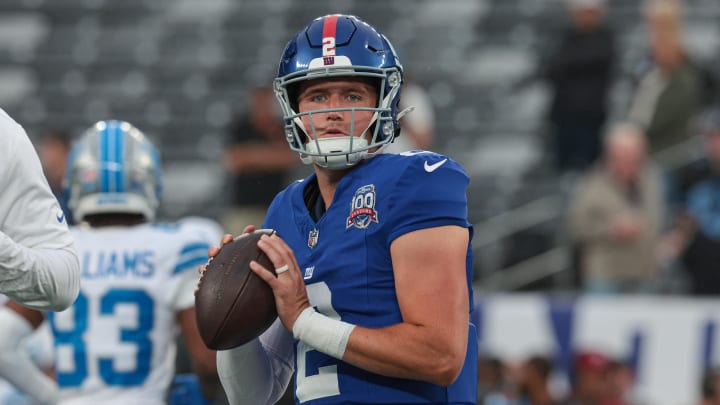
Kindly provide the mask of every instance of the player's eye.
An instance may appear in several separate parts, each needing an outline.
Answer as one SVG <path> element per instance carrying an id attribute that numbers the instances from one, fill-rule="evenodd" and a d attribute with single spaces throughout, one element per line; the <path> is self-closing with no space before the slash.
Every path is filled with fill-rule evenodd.
<path id="1" fill-rule="evenodd" d="M 362 100 L 362 96 L 352 93 L 350 95 L 349 93 L 346 97 L 347 100 L 353 102 L 358 102 Z"/>

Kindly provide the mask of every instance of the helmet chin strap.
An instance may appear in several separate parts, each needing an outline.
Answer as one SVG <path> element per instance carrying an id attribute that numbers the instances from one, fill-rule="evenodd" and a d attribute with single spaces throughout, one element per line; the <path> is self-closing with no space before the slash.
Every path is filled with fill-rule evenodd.
<path id="1" fill-rule="evenodd" d="M 368 130 L 376 120 L 378 113 L 374 113 L 370 123 L 360 136 L 348 136 L 328 138 L 321 138 L 316 140 L 310 136 L 302 121 L 299 117 L 295 117 L 294 121 L 301 130 L 302 130 L 309 140 L 305 145 L 305 150 L 308 154 L 300 153 L 300 158 L 303 164 L 315 164 L 322 167 L 334 170 L 339 170 L 348 168 L 355 165 L 362 160 L 380 153 L 384 146 L 375 152 L 369 152 L 365 150 L 358 151 L 329 156 L 320 155 L 320 153 L 326 153 L 345 152 L 352 141 L 352 149 L 364 149 L 369 145 L 366 136 Z"/>
<path id="2" fill-rule="evenodd" d="M 314 163 L 321 167 L 332 169 L 344 169 L 352 166 L 369 156 L 367 151 L 360 151 L 328 156 L 317 155 L 321 152 L 325 153 L 344 152 L 351 141 L 354 148 L 361 149 L 367 147 L 368 143 L 364 136 L 358 137 L 344 136 L 346 137 L 322 138 L 317 140 L 310 140 L 306 145 L 306 151 L 310 154 L 306 155 L 301 155 L 301 159 L 305 164 Z"/>

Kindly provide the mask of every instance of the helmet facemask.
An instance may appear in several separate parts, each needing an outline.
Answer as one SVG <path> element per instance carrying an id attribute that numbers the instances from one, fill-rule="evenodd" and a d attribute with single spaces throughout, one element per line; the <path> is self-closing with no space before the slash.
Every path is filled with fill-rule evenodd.
<path id="1" fill-rule="evenodd" d="M 397 117 L 393 116 L 394 107 L 401 84 L 401 73 L 396 67 L 381 68 L 346 66 L 329 66 L 329 67 L 309 69 L 277 78 L 274 83 L 275 94 L 282 108 L 285 126 L 285 135 L 291 149 L 299 153 L 304 164 L 313 164 L 332 169 L 342 169 L 350 167 L 362 160 L 379 152 L 384 145 L 392 141 L 398 130 Z M 334 78 L 351 77 L 370 78 L 377 81 L 378 101 L 376 107 L 355 107 L 326 109 L 297 112 L 297 89 L 302 81 L 323 78 Z M 318 138 L 314 123 L 316 115 L 330 112 L 350 113 L 350 135 L 356 135 L 331 138 Z M 373 115 L 367 128 L 359 129 L 355 128 L 356 114 L 361 111 L 372 111 Z M 310 128 L 306 128 L 302 120 L 306 116 L 310 117 Z"/>

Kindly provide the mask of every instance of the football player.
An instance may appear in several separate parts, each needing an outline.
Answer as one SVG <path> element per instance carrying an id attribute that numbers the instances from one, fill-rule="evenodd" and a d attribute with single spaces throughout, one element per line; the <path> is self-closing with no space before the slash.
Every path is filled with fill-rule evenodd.
<path id="1" fill-rule="evenodd" d="M 69 207 L 79 224 L 71 229 L 81 263 L 82 282 L 79 296 L 68 311 L 47 314 L 54 336 L 57 385 L 24 360 L 17 346 L 20 339 L 43 321 L 44 315 L 11 302 L 0 311 L 0 375 L 43 403 L 102 404 L 163 404 L 174 373 L 177 333 L 182 334 L 200 381 L 210 392 L 213 379 L 217 381 L 215 353 L 205 347 L 197 330 L 194 305 L 195 268 L 207 260 L 207 249 L 222 234 L 216 223 L 202 219 L 188 219 L 173 223 L 153 223 L 162 188 L 159 153 L 140 130 L 126 122 L 113 120 L 96 122 L 75 144 L 70 155 L 65 184 Z"/>
<path id="2" fill-rule="evenodd" d="M 286 138 L 303 162 L 313 164 L 314 174 L 289 186 L 274 198 L 262 227 L 276 229 L 278 235 L 262 238 L 257 244 L 272 260 L 277 277 L 253 261 L 250 267 L 272 287 L 280 319 L 259 338 L 237 348 L 218 352 L 218 368 L 227 396 L 233 404 L 272 404 L 281 396 L 295 370 L 294 394 L 297 404 L 475 404 L 477 387 L 477 337 L 469 316 L 472 307 L 471 225 L 467 221 L 466 189 L 469 179 L 463 168 L 449 157 L 426 151 L 414 151 L 398 155 L 380 152 L 398 134 L 402 112 L 397 110 L 404 71 L 389 40 L 370 25 L 351 15 L 326 15 L 314 20 L 290 39 L 281 58 L 274 89 L 283 111 Z M 227 243 L 232 237 L 226 234 L 220 244 Z M 219 249 L 211 248 L 210 255 L 215 256 Z"/>
<path id="3" fill-rule="evenodd" d="M 79 266 L 72 239 L 68 231 L 67 221 L 44 176 L 38 156 L 24 129 L 0 108 L 0 292 L 30 307 L 47 310 L 63 310 L 71 305 L 79 291 Z"/>

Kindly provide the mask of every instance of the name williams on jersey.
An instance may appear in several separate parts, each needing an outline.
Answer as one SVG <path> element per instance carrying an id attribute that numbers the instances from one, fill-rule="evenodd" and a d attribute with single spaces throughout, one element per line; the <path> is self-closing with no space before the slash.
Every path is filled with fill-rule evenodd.
<path id="1" fill-rule="evenodd" d="M 85 252 L 82 257 L 81 264 L 81 277 L 84 279 L 93 279 L 109 277 L 123 278 L 126 277 L 136 277 L 147 278 L 152 277 L 155 271 L 154 251 L 150 250 L 132 250 L 122 251 L 110 250 L 106 251 Z"/>

